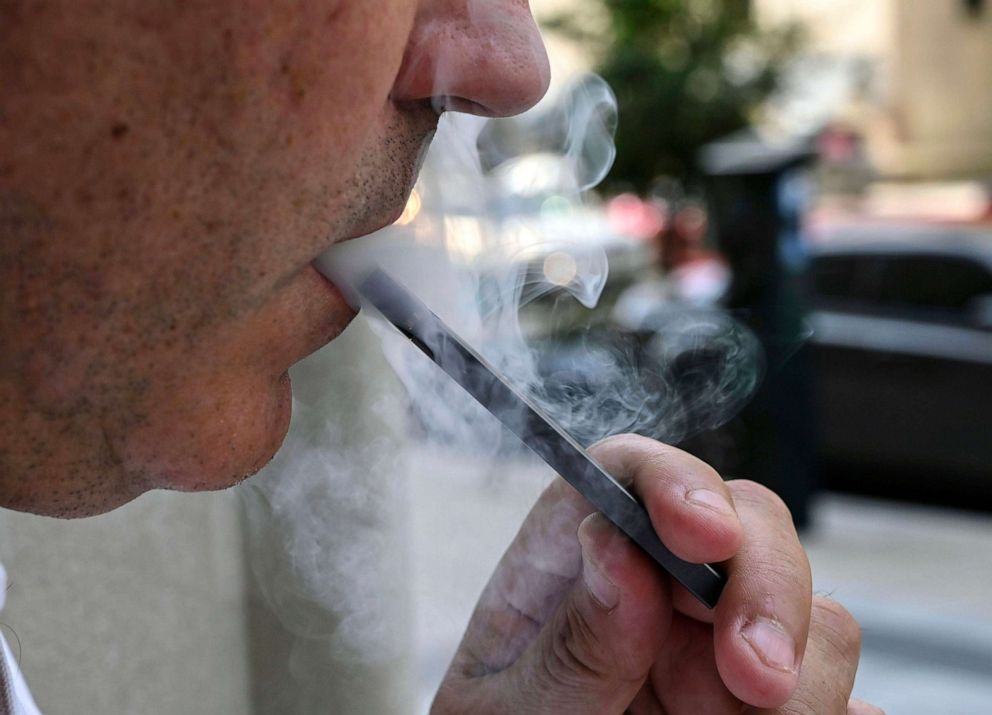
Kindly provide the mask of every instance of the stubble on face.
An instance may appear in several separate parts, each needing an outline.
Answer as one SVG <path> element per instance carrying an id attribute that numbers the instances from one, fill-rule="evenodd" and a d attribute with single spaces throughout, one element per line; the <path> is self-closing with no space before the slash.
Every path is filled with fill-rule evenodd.
<path id="1" fill-rule="evenodd" d="M 184 5 L 191 17 L 158 16 L 155 2 L 111 17 L 112 3 L 93 16 L 75 16 L 68 2 L 59 31 L 80 44 L 63 43 L 60 58 L 40 54 L 5 61 L 23 81 L 41 78 L 45 85 L 21 86 L 0 101 L 0 117 L 16 116 L 0 135 L 21 148 L 7 163 L 0 159 L 0 203 L 5 203 L 2 326 L 10 347 L 0 363 L 0 501 L 8 507 L 65 516 L 104 512 L 151 488 L 203 489 L 227 487 L 259 469 L 277 449 L 288 425 L 290 394 L 286 368 L 339 333 L 352 314 L 315 280 L 309 261 L 334 242 L 375 230 L 399 215 L 415 178 L 417 160 L 438 116 L 424 104 L 396 105 L 388 94 L 412 20 L 412 3 L 400 0 L 376 7 L 361 2 L 314 3 L 297 13 L 278 3 L 258 1 L 238 12 L 226 12 L 222 2 L 208 1 Z M 18 42 L 29 42 L 28 17 L 19 18 Z M 261 17 L 247 26 L 237 18 Z"/>

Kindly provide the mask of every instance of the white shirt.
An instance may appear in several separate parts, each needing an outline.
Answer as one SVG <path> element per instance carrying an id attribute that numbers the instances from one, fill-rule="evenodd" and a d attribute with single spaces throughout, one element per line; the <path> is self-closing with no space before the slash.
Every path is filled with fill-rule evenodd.
<path id="1" fill-rule="evenodd" d="M 0 631 L 0 647 L 3 651 L 0 660 L 0 713 L 5 713 L 4 706 L 9 706 L 11 715 L 41 715 L 29 691 L 11 650 Z M 5 602 L 7 587 L 6 571 L 0 563 L 0 612 Z"/>

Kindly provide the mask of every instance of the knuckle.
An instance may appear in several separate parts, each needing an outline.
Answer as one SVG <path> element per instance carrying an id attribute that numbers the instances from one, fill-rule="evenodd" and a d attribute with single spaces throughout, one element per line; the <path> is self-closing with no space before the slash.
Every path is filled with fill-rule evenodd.
<path id="1" fill-rule="evenodd" d="M 831 646 L 849 660 L 859 657 L 861 642 L 861 630 L 857 621 L 849 611 L 837 602 L 831 599 L 816 596 L 813 603 L 813 625 Z"/>
<path id="2" fill-rule="evenodd" d="M 556 685 L 569 689 L 594 681 L 637 681 L 643 678 L 644 672 L 634 672 L 634 668 L 622 658 L 614 658 L 611 651 L 598 635 L 581 612 L 573 608 L 567 608 L 547 647 L 545 657 L 541 659 L 549 681 Z"/>
<path id="3" fill-rule="evenodd" d="M 632 472 L 655 469 L 669 470 L 673 462 L 689 459 L 696 460 L 691 455 L 673 446 L 633 433 L 628 433 L 608 437 L 592 446 L 589 450 L 594 457 L 613 457 L 615 461 L 623 462 L 626 472 Z"/>
<path id="4" fill-rule="evenodd" d="M 632 456 L 636 456 L 646 451 L 650 451 L 651 445 L 660 444 L 639 435 L 631 433 L 625 433 L 607 437 L 597 442 L 589 448 L 590 454 L 598 459 L 607 458 L 612 455 L 622 455 L 622 461 L 628 461 Z"/>
<path id="5" fill-rule="evenodd" d="M 578 683 L 591 679 L 596 679 L 605 675 L 605 664 L 597 654 L 601 652 L 599 640 L 583 615 L 575 609 L 569 608 L 562 619 L 561 627 L 556 629 L 543 662 L 550 680 L 555 683 L 568 687 L 573 687 Z"/>
<path id="6" fill-rule="evenodd" d="M 660 508 L 673 504 L 673 499 L 680 500 L 687 490 L 703 487 L 711 489 L 722 488 L 722 479 L 714 469 L 701 460 L 679 449 L 659 444 L 657 449 L 642 455 L 632 467 L 630 473 L 640 497 L 646 501 L 653 502 Z"/>
<path id="7" fill-rule="evenodd" d="M 656 491 L 659 487 L 663 490 L 673 488 L 682 483 L 693 484 L 723 482 L 718 472 L 705 462 L 681 449 L 637 434 L 623 434 L 607 438 L 597 443 L 589 450 L 593 457 L 614 465 L 613 476 L 624 483 L 634 482 L 642 493 Z"/>
<path id="8" fill-rule="evenodd" d="M 812 592 L 809 563 L 804 552 L 779 546 L 774 544 L 770 544 L 756 552 L 754 562 L 755 566 L 754 577 L 774 592 L 778 592 L 797 595 L 802 593 L 808 605 Z"/>
<path id="9" fill-rule="evenodd" d="M 709 482 L 722 482 L 722 478 L 710 465 L 690 454 L 676 448 L 664 446 L 664 448 L 649 454 L 639 466 L 644 476 L 649 477 L 655 481 L 674 484 L 680 482 L 688 483 L 693 485 Z"/>
<path id="10" fill-rule="evenodd" d="M 736 501 L 743 502 L 758 508 L 765 512 L 769 512 L 780 519 L 787 519 L 791 522 L 792 517 L 791 512 L 781 497 L 773 491 L 765 486 L 751 480 L 741 479 L 736 479 L 727 483 Z"/>

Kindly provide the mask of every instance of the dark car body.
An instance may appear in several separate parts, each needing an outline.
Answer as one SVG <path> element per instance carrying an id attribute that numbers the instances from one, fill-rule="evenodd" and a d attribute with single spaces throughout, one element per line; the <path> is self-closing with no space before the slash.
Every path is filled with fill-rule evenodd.
<path id="1" fill-rule="evenodd" d="M 812 258 L 813 305 L 811 346 L 818 393 L 818 448 L 828 486 L 970 507 L 992 507 L 992 230 L 936 226 L 872 225 L 830 230 L 815 245 Z"/>

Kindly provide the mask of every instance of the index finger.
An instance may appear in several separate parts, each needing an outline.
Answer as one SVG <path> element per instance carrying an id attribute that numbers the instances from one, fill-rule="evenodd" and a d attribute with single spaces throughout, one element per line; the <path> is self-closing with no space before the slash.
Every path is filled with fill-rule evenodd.
<path id="1" fill-rule="evenodd" d="M 629 486 L 642 502 L 660 539 L 676 556 L 693 563 L 717 562 L 727 560 L 736 554 L 743 542 L 743 530 L 728 489 L 719 474 L 703 461 L 681 450 L 638 435 L 628 434 L 609 438 L 598 443 L 588 451 L 618 481 Z"/>
<path id="2" fill-rule="evenodd" d="M 467 630 L 455 665 L 466 670 L 500 670 L 514 661 L 531 642 L 581 570 L 581 556 L 576 534 L 579 523 L 595 509 L 571 486 L 559 478 L 542 494 L 511 544 L 483 592 Z M 662 541 L 677 557 L 699 563 L 726 560 L 737 552 L 744 536 L 728 491 L 719 475 L 703 462 L 675 448 L 635 435 L 623 435 L 606 439 L 591 448 L 590 452 L 615 479 L 631 487 L 643 502 Z"/>

